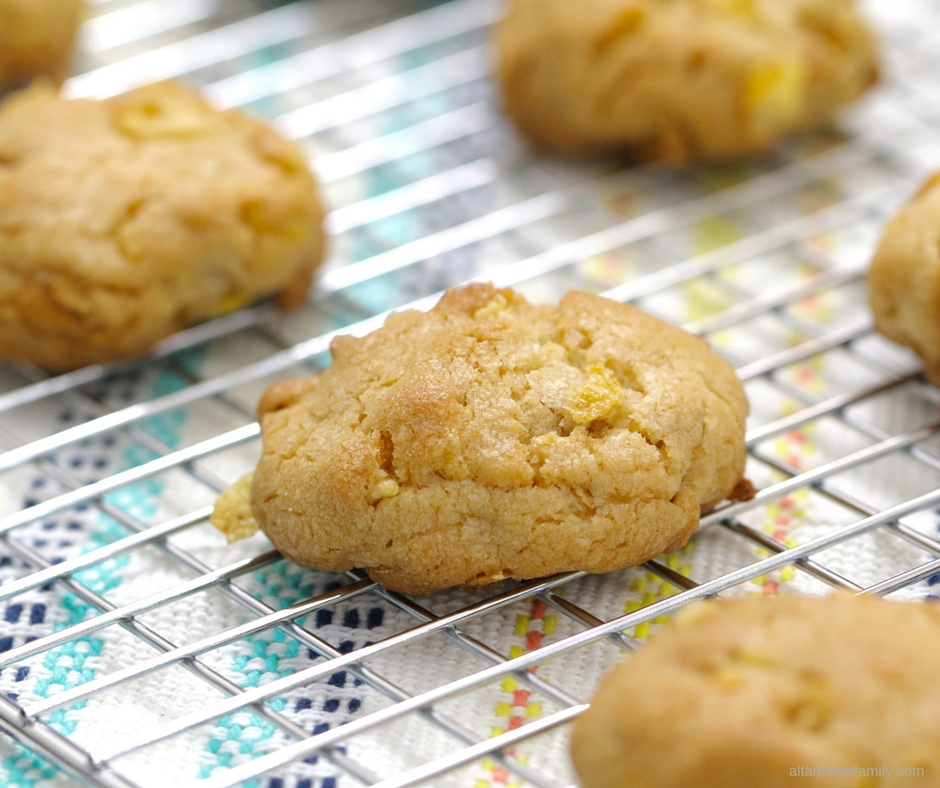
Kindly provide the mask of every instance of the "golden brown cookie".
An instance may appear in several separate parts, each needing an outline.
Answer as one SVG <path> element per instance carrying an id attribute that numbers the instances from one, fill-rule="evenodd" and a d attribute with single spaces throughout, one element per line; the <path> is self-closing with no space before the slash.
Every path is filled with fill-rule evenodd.
<path id="1" fill-rule="evenodd" d="M 874 37 L 850 0 L 516 0 L 498 29 L 499 78 L 507 111 L 525 133 L 547 148 L 574 152 L 609 147 L 626 149 L 643 160 L 679 160 L 736 157 L 770 151 L 785 135 L 827 124 L 844 104 L 856 98 L 877 80 L 877 58 Z"/>
<path id="2" fill-rule="evenodd" d="M 81 20 L 83 5 L 82 0 L 0 0 L 0 91 L 28 83 L 33 77 L 42 76 L 62 80 L 70 55 L 75 33 Z"/>
<path id="3" fill-rule="evenodd" d="M 144 354 L 157 340 L 189 325 L 230 312 L 265 294 L 281 293 L 286 306 L 302 299 L 323 250 L 322 212 L 316 196 L 316 185 L 298 149 L 260 122 L 235 112 L 218 112 L 183 85 L 162 82 L 107 101 L 62 100 L 51 88 L 40 86 L 15 94 L 0 105 L 0 358 L 34 363 L 48 369 L 65 369 Z"/>
<path id="4" fill-rule="evenodd" d="M 940 786 L 940 607 L 839 594 L 823 599 L 797 596 L 741 599 L 695 605 L 602 680 L 589 709 L 576 724 L 571 748 L 582 788 L 789 788 L 795 785 L 853 788 L 895 785 Z M 876 768 L 924 770 L 920 777 L 878 774 Z"/>
<path id="5" fill-rule="evenodd" d="M 889 338 L 914 350 L 923 359 L 926 376 L 940 386 L 940 172 L 927 181 L 910 203 L 900 210 L 887 226 L 868 275 L 869 295 L 877 329 Z"/>
<path id="6" fill-rule="evenodd" d="M 263 454 L 251 485 L 251 510 L 276 547 L 299 563 L 334 572 L 363 567 L 382 585 L 405 592 L 426 593 L 451 586 L 538 577 L 566 570 L 604 572 L 638 563 L 684 544 L 699 523 L 700 507 L 713 505 L 732 492 L 744 472 L 746 397 L 732 369 L 701 340 L 629 306 L 579 292 L 569 293 L 558 306 L 532 306 L 512 291 L 479 284 L 448 292 L 431 312 L 406 312 L 390 316 L 384 327 L 362 338 L 343 337 L 333 341 L 333 365 L 313 381 L 279 383 L 262 400 Z M 222 499 L 213 521 L 224 531 L 244 530 L 244 523 L 230 523 L 224 512 L 241 511 L 236 490 Z"/>

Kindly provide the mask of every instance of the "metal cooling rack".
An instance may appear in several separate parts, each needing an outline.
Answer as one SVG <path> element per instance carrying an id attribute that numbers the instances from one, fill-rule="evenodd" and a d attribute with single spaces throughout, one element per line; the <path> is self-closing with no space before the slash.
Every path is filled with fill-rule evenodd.
<path id="1" fill-rule="evenodd" d="M 6 512 L 0 519 L 0 550 L 24 568 L 0 588 L 8 622 L 23 595 L 41 588 L 79 600 L 89 611 L 57 629 L 0 643 L 1 671 L 23 671 L 72 643 L 122 628 L 131 646 L 120 669 L 82 677 L 43 697 L 0 697 L 0 728 L 50 766 L 41 779 L 116 788 L 163 782 L 160 767 L 143 772 L 125 764 L 157 747 L 170 759 L 183 758 L 188 734 L 247 711 L 274 731 L 269 748 L 220 763 L 192 783 L 205 786 L 456 785 L 565 786 L 564 727 L 584 709 L 593 685 L 566 677 L 604 645 L 611 661 L 642 643 L 649 627 L 695 599 L 753 591 L 846 589 L 859 593 L 927 598 L 939 570 L 940 392 L 921 379 L 911 356 L 872 334 L 860 281 L 883 221 L 940 159 L 934 131 L 940 94 L 940 5 L 926 0 L 869 4 L 886 41 L 888 68 L 884 86 L 847 116 L 842 130 L 792 142 L 773 160 L 679 171 L 631 168 L 612 158 L 576 163 L 545 158 L 528 149 L 501 117 L 491 84 L 487 29 L 499 12 L 491 0 L 260 3 L 249 0 L 96 0 L 84 31 L 78 73 L 65 87 L 72 96 L 107 96 L 155 79 L 181 76 L 204 88 L 217 103 L 267 115 L 308 150 L 331 207 L 332 256 L 309 305 L 286 318 L 264 304 L 179 334 L 139 364 L 89 368 L 54 377 L 19 368 L 0 375 L 0 472 Z M 280 560 L 258 540 L 229 550 L 207 535 L 211 498 L 251 466 L 259 435 L 250 407 L 270 381 L 323 368 L 330 339 L 341 333 L 368 333 L 393 309 L 430 307 L 445 288 L 473 278 L 515 286 L 535 300 L 555 299 L 572 286 L 633 303 L 706 337 L 735 364 L 752 400 L 749 473 L 761 489 L 753 500 L 726 505 L 703 519 L 693 550 L 718 557 L 685 570 L 669 556 L 601 579 L 578 573 L 419 600 L 385 591 L 355 571 L 286 606 L 257 594 L 245 580 Z M 61 712 L 174 670 L 215 693 L 208 700 L 183 697 L 166 719 L 87 750 L 64 724 Z M 339 726 L 310 727 L 279 700 L 344 672 L 380 700 Z M 219 654 L 273 629 L 310 652 L 308 666 L 249 685 L 232 680 Z M 397 614 L 395 632 L 351 648 L 332 642 L 311 623 L 317 615 L 366 598 Z M 125 597 L 89 582 L 89 571 L 147 551 L 175 569 L 148 593 Z M 84 544 L 63 559 L 33 534 L 48 519 L 90 512 L 105 516 L 119 528 L 113 539 Z M 508 716 L 506 729 L 485 730 L 461 699 L 508 681 L 545 701 L 536 714 Z M 186 617 L 187 603 L 211 591 L 226 623 L 178 645 L 161 632 L 165 610 Z M 487 637 L 534 600 L 558 619 L 555 632 L 539 631 L 534 647 L 513 651 Z M 424 726 L 440 745 L 401 769 L 371 753 L 390 726 Z M 419 646 L 442 637 L 457 654 L 447 680 L 412 691 L 401 678 Z M 97 476 L 77 469 L 71 451 L 116 443 L 133 449 L 123 469 Z M 603 600 L 656 577 L 663 590 L 612 612 Z M 803 529 L 795 538 L 769 528 L 786 502 L 806 508 Z M 158 479 L 156 512 L 128 507 L 122 492 Z M 199 425 L 181 441 L 153 427 L 176 413 Z M 37 472 L 55 491 L 23 502 L 21 481 Z M 129 385 L 171 375 L 170 389 Z M 65 407 L 83 416 L 50 420 Z M 550 680 L 539 668 L 563 665 Z"/>

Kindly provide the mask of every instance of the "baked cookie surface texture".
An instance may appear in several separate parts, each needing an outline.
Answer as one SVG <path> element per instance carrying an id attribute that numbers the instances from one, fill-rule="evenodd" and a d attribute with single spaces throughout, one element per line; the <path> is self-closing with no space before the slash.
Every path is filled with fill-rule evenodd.
<path id="1" fill-rule="evenodd" d="M 75 34 L 82 17 L 83 5 L 82 0 L 0 0 L 0 91 L 28 83 L 33 77 L 44 76 L 58 81 L 64 77 Z"/>
<path id="2" fill-rule="evenodd" d="M 299 151 L 262 123 L 235 112 L 218 112 L 183 85 L 162 82 L 107 101 L 63 100 L 49 87 L 39 86 L 11 95 L 0 107 L 0 358 L 59 370 L 141 355 L 160 339 L 190 325 L 234 310 L 261 296 L 280 292 L 285 305 L 302 299 L 323 251 L 322 215 L 315 184 Z"/>
<path id="3" fill-rule="evenodd" d="M 629 306 L 579 292 L 569 293 L 558 306 L 532 306 L 512 291 L 473 285 L 448 292 L 432 311 L 393 314 L 382 328 L 362 338 L 341 337 L 332 344 L 333 365 L 316 378 L 279 383 L 266 393 L 259 407 L 265 448 L 251 486 L 251 509 L 259 525 L 280 550 L 298 563 L 334 572 L 361 566 L 382 585 L 405 592 L 425 593 L 455 585 L 486 584 L 506 578 L 532 578 L 567 570 L 603 572 L 632 565 L 684 544 L 699 522 L 700 507 L 715 505 L 731 492 L 743 475 L 746 396 L 732 369 L 701 340 Z M 225 531 L 231 528 L 224 513 L 245 510 L 223 496 L 213 521 Z"/>
<path id="4" fill-rule="evenodd" d="M 770 151 L 787 135 L 827 124 L 842 106 L 861 95 L 877 78 L 877 55 L 874 37 L 850 0 L 514 0 L 498 31 L 499 78 L 507 111 L 524 132 L 545 148 L 574 152 L 603 148 L 623 148 L 642 160 L 679 161 L 702 158 L 731 158 Z"/>
<path id="5" fill-rule="evenodd" d="M 899 783 L 935 788 L 940 785 L 940 676 L 936 664 L 940 646 L 940 608 L 932 604 L 890 602 L 875 598 L 838 594 L 823 599 L 793 596 L 708 602 L 688 609 L 600 682 L 589 710 L 576 722 L 572 740 L 573 759 L 583 788 L 787 788 L 795 784 L 831 788 L 884 787 Z"/>
<path id="6" fill-rule="evenodd" d="M 888 223 L 868 274 L 869 296 L 877 329 L 889 338 L 914 350 L 924 362 L 925 374 L 936 384 L 940 385 L 940 172 L 927 181 L 916 196 Z"/>

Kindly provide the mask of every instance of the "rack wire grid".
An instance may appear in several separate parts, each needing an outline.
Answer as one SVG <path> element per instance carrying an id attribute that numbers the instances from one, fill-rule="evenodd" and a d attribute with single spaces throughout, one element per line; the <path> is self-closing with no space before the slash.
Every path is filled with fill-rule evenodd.
<path id="1" fill-rule="evenodd" d="M 332 788 L 339 786 L 568 786 L 574 780 L 567 762 L 567 731 L 601 675 L 682 606 L 710 595 L 851 592 L 924 600 L 940 570 L 940 390 L 925 382 L 912 355 L 872 333 L 862 278 L 884 221 L 940 159 L 940 4 L 924 0 L 868 4 L 885 44 L 884 82 L 830 131 L 790 141 L 773 159 L 684 169 L 636 168 L 609 156 L 575 162 L 542 156 L 527 146 L 501 115 L 490 78 L 489 28 L 501 11 L 495 0 L 325 0 L 281 4 L 234 0 L 96 0 L 82 32 L 76 75 L 65 86 L 71 96 L 108 96 L 156 79 L 182 77 L 201 87 L 215 103 L 267 116 L 308 152 L 330 207 L 331 256 L 308 305 L 285 317 L 265 303 L 176 335 L 141 362 L 88 368 L 53 377 L 25 368 L 0 368 L 0 595 L 4 604 L 0 641 L 0 778 L 5 786 L 87 785 L 115 788 L 176 785 Z M 429 307 L 445 288 L 469 279 L 489 279 L 544 302 L 576 287 L 632 303 L 705 337 L 735 365 L 751 399 L 748 475 L 760 490 L 753 500 L 728 504 L 708 515 L 686 549 L 604 577 L 579 573 L 415 599 L 381 589 L 357 571 L 338 576 L 302 569 L 280 558 L 261 535 L 230 547 L 206 522 L 215 495 L 253 466 L 260 444 L 253 403 L 271 381 L 323 369 L 332 336 L 373 330 L 390 310 Z"/>

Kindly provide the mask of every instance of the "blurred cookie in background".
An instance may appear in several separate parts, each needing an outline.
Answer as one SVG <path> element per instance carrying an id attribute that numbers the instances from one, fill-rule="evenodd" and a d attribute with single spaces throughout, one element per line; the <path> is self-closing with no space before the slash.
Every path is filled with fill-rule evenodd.
<path id="1" fill-rule="evenodd" d="M 940 171 L 929 179 L 907 205 L 903 207 L 887 225 L 868 274 L 869 296 L 877 330 L 889 338 L 914 350 L 923 360 L 925 373 L 935 384 L 940 385 Z"/>
<path id="2" fill-rule="evenodd" d="M 589 710 L 578 720 L 572 735 L 572 755 L 582 788 L 784 788 L 795 785 L 856 788 L 892 785 L 894 781 L 931 788 L 940 785 L 940 692 L 934 648 L 940 646 L 940 608 L 933 604 L 891 602 L 876 598 L 837 594 L 822 598 L 796 596 L 740 598 L 688 607 L 646 645 L 611 671 L 596 690 Z"/>
<path id="3" fill-rule="evenodd" d="M 829 123 L 843 106 L 858 97 L 877 80 L 878 62 L 875 37 L 851 0 L 590 0 L 514 0 L 498 30 L 499 78 L 507 111 L 522 131 L 544 148 L 568 152 L 583 152 L 601 148 L 622 148 L 644 161 L 736 158 L 771 151 L 785 136 Z"/>
<path id="4" fill-rule="evenodd" d="M 187 86 L 161 82 L 106 101 L 64 100 L 49 85 L 39 85 L 9 96 L 0 106 L 0 358 L 60 370 L 142 355 L 157 341 L 183 328 L 235 310 L 262 296 L 280 294 L 282 304 L 289 307 L 303 299 L 323 250 L 322 214 L 315 182 L 300 151 L 262 122 L 237 112 L 218 112 Z"/>
<path id="5" fill-rule="evenodd" d="M 64 79 L 76 31 L 82 19 L 84 7 L 82 0 L 0 0 L 0 91 L 25 85 L 35 77 L 47 77 L 57 81 Z"/>

